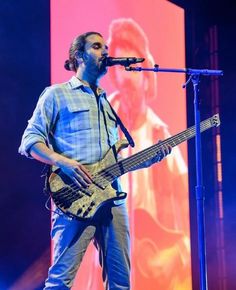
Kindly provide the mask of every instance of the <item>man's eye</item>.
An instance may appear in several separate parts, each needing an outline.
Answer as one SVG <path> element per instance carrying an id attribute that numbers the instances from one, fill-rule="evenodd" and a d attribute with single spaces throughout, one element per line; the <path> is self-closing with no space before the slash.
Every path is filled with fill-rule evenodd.
<path id="1" fill-rule="evenodd" d="M 100 46 L 102 45 L 97 44 L 93 45 L 93 48 L 96 49 L 100 49 L 102 47 Z"/>

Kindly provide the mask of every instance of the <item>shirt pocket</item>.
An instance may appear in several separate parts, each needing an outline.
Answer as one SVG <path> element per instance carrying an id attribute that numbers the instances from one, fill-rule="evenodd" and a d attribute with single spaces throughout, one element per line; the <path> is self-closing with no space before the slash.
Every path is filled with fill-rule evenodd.
<path id="1" fill-rule="evenodd" d="M 91 118 L 90 113 L 91 115 L 90 109 L 87 105 L 79 104 L 69 104 L 68 107 L 68 109 L 70 113 L 70 119 L 68 120 L 70 127 L 71 130 L 74 131 L 88 130 L 91 129 Z"/>

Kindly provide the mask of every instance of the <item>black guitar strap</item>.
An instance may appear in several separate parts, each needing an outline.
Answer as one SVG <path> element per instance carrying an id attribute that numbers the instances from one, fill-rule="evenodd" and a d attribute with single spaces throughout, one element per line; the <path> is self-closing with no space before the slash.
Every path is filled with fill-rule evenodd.
<path id="1" fill-rule="evenodd" d="M 131 147 L 134 147 L 135 145 L 134 141 L 130 134 L 124 125 L 120 118 L 115 111 L 111 105 L 107 98 L 105 98 L 111 109 L 113 113 L 116 118 L 117 122 L 125 136 L 129 143 Z"/>

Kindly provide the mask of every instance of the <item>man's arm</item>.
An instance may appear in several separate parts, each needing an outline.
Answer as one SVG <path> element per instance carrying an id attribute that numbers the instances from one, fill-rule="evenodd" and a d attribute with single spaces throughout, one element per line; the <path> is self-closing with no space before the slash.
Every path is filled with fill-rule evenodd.
<path id="1" fill-rule="evenodd" d="M 54 165 L 60 168 L 67 175 L 80 187 L 85 187 L 91 182 L 91 178 L 85 167 L 80 164 L 76 161 L 59 154 L 50 149 L 47 145 L 49 143 L 48 139 L 49 133 L 51 129 L 55 124 L 59 110 L 57 102 L 57 97 L 54 88 L 49 88 L 44 90 L 40 97 L 33 114 L 31 118 L 28 122 L 28 125 L 22 137 L 21 145 L 18 152 L 30 158 L 34 157 L 33 158 L 42 162 L 50 165 Z"/>
<path id="2" fill-rule="evenodd" d="M 30 149 L 30 155 L 35 159 L 42 162 L 47 164 L 56 166 L 58 167 L 68 176 L 80 187 L 87 187 L 92 182 L 90 173 L 88 172 L 84 166 L 75 160 L 66 157 L 48 148 L 45 143 L 38 142 L 38 143 L 33 144 Z"/>

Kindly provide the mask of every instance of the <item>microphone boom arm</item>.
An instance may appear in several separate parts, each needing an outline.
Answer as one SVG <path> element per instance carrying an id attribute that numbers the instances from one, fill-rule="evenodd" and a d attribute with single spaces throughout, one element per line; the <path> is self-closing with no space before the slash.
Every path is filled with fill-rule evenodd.
<path id="1" fill-rule="evenodd" d="M 160 68 L 159 65 L 155 64 L 154 67 L 154 68 L 133 67 L 127 66 L 125 69 L 128 71 L 144 71 L 163 72 L 168 72 L 181 73 L 185 73 L 189 75 L 195 74 L 198 75 L 208 75 L 221 76 L 223 75 L 223 71 L 222 70 L 218 70 L 200 69 L 195 69 L 187 68 L 183 69 L 165 68 Z"/>
<path id="2" fill-rule="evenodd" d="M 123 66 L 128 67 L 132 64 L 134 64 L 142 62 L 146 59 L 143 58 L 131 57 L 106 57 L 102 58 L 102 61 L 105 66 L 110 66 L 119 65 Z"/>

